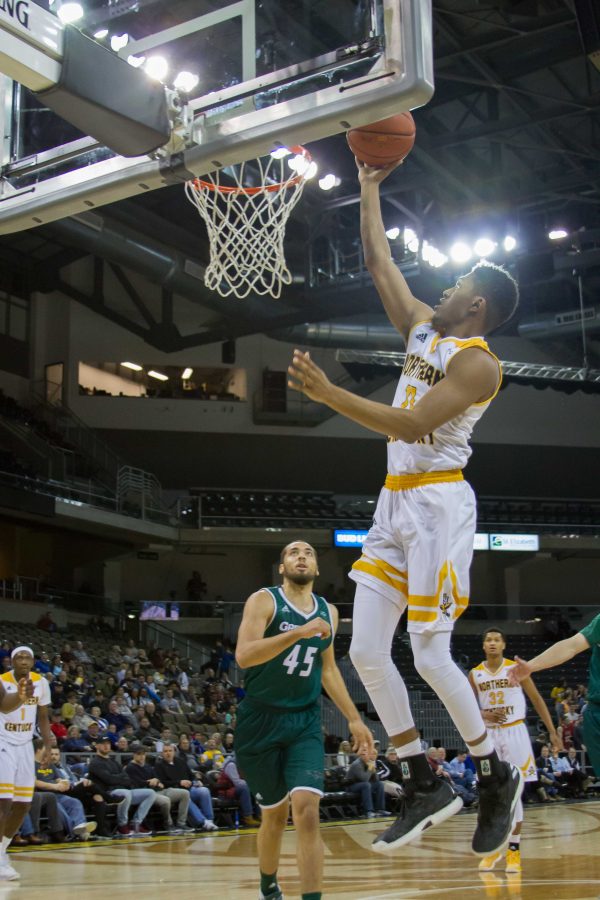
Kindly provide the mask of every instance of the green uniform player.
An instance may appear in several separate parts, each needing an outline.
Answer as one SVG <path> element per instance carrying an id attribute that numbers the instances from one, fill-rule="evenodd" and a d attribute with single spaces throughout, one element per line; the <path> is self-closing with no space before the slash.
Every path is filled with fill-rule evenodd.
<path id="1" fill-rule="evenodd" d="M 297 856 L 303 900 L 318 900 L 321 896 L 323 849 L 319 828 L 319 803 L 323 788 L 324 755 L 320 708 L 322 686 L 347 720 L 357 749 L 362 746 L 373 748 L 372 734 L 362 720 L 348 693 L 334 658 L 333 639 L 338 620 L 336 609 L 311 591 L 318 572 L 316 552 L 308 543 L 297 541 L 286 546 L 281 553 L 279 571 L 284 583 L 279 587 L 263 588 L 250 596 L 245 606 L 236 649 L 236 661 L 244 669 L 246 694 L 239 708 L 235 742 L 237 763 L 261 806 L 262 820 L 258 835 L 258 851 L 261 876 L 260 899 L 279 900 L 283 897 L 277 879 L 282 834 L 288 819 L 290 804 L 297 835 Z"/>
<path id="2" fill-rule="evenodd" d="M 516 664 L 509 672 L 508 678 L 511 683 L 519 682 L 534 672 L 554 667 L 568 661 L 576 655 L 592 647 L 592 653 L 589 670 L 588 700 L 583 719 L 583 732 L 586 749 L 596 776 L 600 778 L 600 613 L 590 623 L 574 636 L 556 643 L 539 655 L 528 662 L 515 657 Z"/>

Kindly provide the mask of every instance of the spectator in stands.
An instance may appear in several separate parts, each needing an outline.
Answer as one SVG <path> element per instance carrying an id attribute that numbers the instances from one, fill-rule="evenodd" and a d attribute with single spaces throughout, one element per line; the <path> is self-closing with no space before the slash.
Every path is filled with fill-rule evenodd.
<path id="1" fill-rule="evenodd" d="M 164 698 L 160 701 L 160 706 L 163 712 L 172 713 L 182 715 L 183 713 L 178 700 L 174 697 L 174 693 L 172 689 L 166 689 Z"/>
<path id="2" fill-rule="evenodd" d="M 45 631 L 49 633 L 54 633 L 58 630 L 57 625 L 54 621 L 52 617 L 52 612 L 48 610 L 41 615 L 36 624 L 38 628 Z"/>
<path id="3" fill-rule="evenodd" d="M 81 641 L 77 641 L 75 645 L 75 649 L 73 651 L 73 655 L 78 662 L 82 664 L 91 664 L 94 662 L 90 657 L 85 649 L 83 644 Z"/>
<path id="4" fill-rule="evenodd" d="M 355 757 L 352 752 L 351 743 L 347 740 L 342 740 L 339 745 L 336 759 L 337 765 L 346 769 L 347 769 Z"/>
<path id="5" fill-rule="evenodd" d="M 173 742 L 173 736 L 171 730 L 169 726 L 161 726 L 160 736 L 156 743 L 155 747 L 157 752 L 161 753 L 165 745 L 167 745 Z"/>
<path id="6" fill-rule="evenodd" d="M 368 818 L 379 816 L 388 816 L 391 814 L 385 810 L 385 794 L 383 784 L 378 778 L 376 768 L 376 750 L 371 751 L 367 748 L 361 748 L 356 759 L 351 763 L 346 774 L 347 790 L 360 798 L 362 809 Z"/>
<path id="7" fill-rule="evenodd" d="M 475 789 L 476 781 L 474 772 L 466 767 L 465 763 L 467 756 L 466 751 L 459 751 L 454 758 L 450 761 L 449 766 L 451 776 L 454 783 L 459 784 L 470 791 Z"/>
<path id="8" fill-rule="evenodd" d="M 179 833 L 193 831 L 193 828 L 188 828 L 187 821 L 190 799 L 189 791 L 184 788 L 166 787 L 157 776 L 152 766 L 146 763 L 146 749 L 140 744 L 135 744 L 131 747 L 133 758 L 126 768 L 126 772 L 130 779 L 134 788 L 149 788 L 155 792 L 155 804 L 162 815 L 166 830 L 171 833 Z M 177 827 L 174 826 L 171 811 L 175 804 L 178 812 Z"/>
<path id="9" fill-rule="evenodd" d="M 77 703 L 75 715 L 72 720 L 72 725 L 76 726 L 80 729 L 80 733 L 85 733 L 90 725 L 94 720 L 93 716 L 85 711 L 84 706 Z"/>
<path id="10" fill-rule="evenodd" d="M 126 724 L 130 721 L 130 717 L 124 715 L 118 711 L 119 707 L 116 701 L 112 700 L 108 705 L 108 712 L 106 716 L 106 720 L 109 725 L 114 725 L 117 732 L 121 732 L 124 728 Z"/>
<path id="11" fill-rule="evenodd" d="M 575 771 L 582 774 L 581 791 L 584 792 L 593 783 L 595 779 L 587 776 L 582 762 L 577 750 L 572 746 L 568 751 L 567 757 L 570 767 Z"/>
<path id="12" fill-rule="evenodd" d="M 224 762 L 224 756 L 221 750 L 217 746 L 217 740 L 212 736 L 206 743 L 205 749 L 200 760 L 203 766 L 207 769 L 220 769 Z"/>
<path id="13" fill-rule="evenodd" d="M 179 736 L 177 746 L 177 756 L 184 758 L 188 766 L 194 775 L 198 776 L 200 772 L 200 762 L 199 758 L 195 753 L 188 735 L 182 732 Z"/>
<path id="14" fill-rule="evenodd" d="M 67 737 L 67 728 L 62 719 L 62 715 L 60 710 L 53 710 L 51 714 L 51 723 L 50 727 L 59 744 Z"/>
<path id="15" fill-rule="evenodd" d="M 71 725 L 68 729 L 66 738 L 61 746 L 61 751 L 64 753 L 80 753 L 92 750 L 92 746 L 81 734 L 79 727 L 75 725 Z"/>
<path id="16" fill-rule="evenodd" d="M 9 641 L 3 640 L 0 646 L 0 664 L 3 664 L 4 659 L 8 659 L 10 664 L 11 649 L 12 651 L 11 645 Z"/>
<path id="17" fill-rule="evenodd" d="M 226 758 L 222 769 L 218 774 L 215 784 L 215 790 L 219 798 L 231 801 L 235 800 L 240 808 L 242 824 L 246 827 L 256 827 L 260 826 L 260 821 L 254 814 L 250 791 L 247 782 L 240 776 L 234 753 Z"/>
<path id="18" fill-rule="evenodd" d="M 538 780 L 544 792 L 537 792 L 542 800 L 547 799 L 553 801 L 557 799 L 558 791 L 558 785 L 556 776 L 553 770 L 550 758 L 550 750 L 548 746 L 544 746 L 541 750 L 541 755 L 536 761 Z"/>
<path id="19" fill-rule="evenodd" d="M 128 823 L 129 810 L 131 806 L 137 806 L 132 822 L 134 833 L 149 834 L 150 830 L 143 824 L 145 818 L 155 801 L 154 791 L 149 788 L 133 788 L 131 780 L 121 765 L 115 759 L 111 758 L 111 740 L 107 735 L 103 735 L 96 743 L 96 753 L 91 759 L 89 769 L 89 776 L 92 781 L 113 797 L 122 797 L 123 801 L 117 806 L 117 822 L 119 835 L 128 836 L 132 831 Z"/>
<path id="20" fill-rule="evenodd" d="M 51 670 L 51 664 L 49 660 L 48 654 L 45 652 L 41 652 L 35 662 L 33 668 L 33 670 L 41 674 L 48 674 Z"/>
<path id="21" fill-rule="evenodd" d="M 63 843 L 65 839 L 64 824 L 58 805 L 56 793 L 34 790 L 31 805 L 19 832 L 21 837 L 25 838 L 27 843 L 36 844 L 45 843 L 40 827 L 40 819 L 43 812 L 47 820 L 47 833 L 52 843 Z M 19 847 L 20 843 L 13 838 L 15 845 Z"/>
<path id="22" fill-rule="evenodd" d="M 564 714 L 560 717 L 560 723 L 557 729 L 557 734 L 565 750 L 567 750 L 574 744 L 574 733 L 577 717 L 571 717 Z"/>
<path id="23" fill-rule="evenodd" d="M 51 670 L 52 674 L 56 677 L 62 672 L 63 668 L 63 662 L 59 654 L 52 657 Z"/>
<path id="24" fill-rule="evenodd" d="M 61 651 L 61 656 L 63 663 L 67 663 L 74 659 L 75 659 L 70 643 L 65 643 Z"/>
<path id="25" fill-rule="evenodd" d="M 391 745 L 386 751 L 385 755 L 381 754 L 377 755 L 376 764 L 377 776 L 383 784 L 385 794 L 393 798 L 398 798 L 403 794 L 402 783 L 402 775 L 398 759 L 397 749 Z"/>
<path id="26" fill-rule="evenodd" d="M 97 825 L 95 821 L 87 822 L 83 806 L 80 800 L 75 797 L 69 795 L 71 785 L 68 779 L 61 778 L 52 763 L 41 763 L 44 755 L 44 745 L 42 740 L 36 739 L 34 743 L 36 770 L 35 790 L 55 792 L 58 805 L 65 824 L 64 830 L 68 834 L 72 834 L 79 838 L 85 839 L 96 830 Z"/>
<path id="27" fill-rule="evenodd" d="M 582 797 L 584 792 L 583 786 L 585 779 L 584 774 L 571 766 L 569 759 L 559 755 L 558 750 L 553 750 L 550 757 L 552 769 L 559 783 L 564 786 L 569 794 L 574 797 Z"/>
<path id="28" fill-rule="evenodd" d="M 440 747 L 437 755 L 438 761 L 444 772 L 444 777 L 448 777 L 455 791 L 463 800 L 466 807 L 470 807 L 476 799 L 476 795 L 472 782 L 470 787 L 460 780 L 456 781 L 453 776 L 451 765 L 446 761 L 446 748 Z"/>
<path id="29" fill-rule="evenodd" d="M 160 734 L 157 730 L 152 728 L 150 724 L 150 721 L 146 715 L 141 718 L 139 726 L 137 729 L 136 735 L 139 742 L 148 747 L 154 747 L 156 741 L 160 738 Z"/>
<path id="30" fill-rule="evenodd" d="M 174 743 L 165 743 L 162 749 L 161 758 L 156 761 L 155 770 L 157 776 L 166 788 L 171 787 L 184 788 L 190 792 L 189 820 L 195 825 L 205 831 L 219 830 L 214 823 L 214 816 L 210 791 L 199 783 L 189 768 L 184 758 L 176 755 L 176 749 Z"/>
<path id="31" fill-rule="evenodd" d="M 70 723 L 75 715 L 78 697 L 76 692 L 70 691 L 66 700 L 62 705 L 61 710 L 62 717 L 64 721 Z"/>
<path id="32" fill-rule="evenodd" d="M 222 746 L 225 757 L 226 757 L 234 752 L 234 733 L 231 731 L 227 731 L 224 736 Z"/>
<path id="33" fill-rule="evenodd" d="M 70 784 L 68 796 L 75 797 L 81 801 L 86 811 L 91 813 L 98 826 L 95 833 L 100 837 L 112 837 L 112 829 L 108 826 L 107 819 L 108 805 L 102 790 L 86 777 L 80 777 L 66 764 L 62 762 L 59 749 L 54 747 L 51 751 L 51 761 L 60 779 Z"/>
<path id="34" fill-rule="evenodd" d="M 207 592 L 207 586 L 199 572 L 194 570 L 186 585 L 187 599 L 189 601 L 201 601 Z"/>
<path id="35" fill-rule="evenodd" d="M 139 656 L 139 649 L 135 645 L 134 639 L 130 639 L 124 652 L 123 656 L 123 660 L 128 663 L 133 663 L 137 661 Z"/>

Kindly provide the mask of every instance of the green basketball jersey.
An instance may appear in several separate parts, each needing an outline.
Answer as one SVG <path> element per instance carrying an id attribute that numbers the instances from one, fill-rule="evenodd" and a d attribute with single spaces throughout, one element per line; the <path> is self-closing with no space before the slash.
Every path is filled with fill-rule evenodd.
<path id="1" fill-rule="evenodd" d="M 331 644 L 333 636 L 323 640 L 317 636 L 307 639 L 301 639 L 268 662 L 248 668 L 244 674 L 245 697 L 251 705 L 284 711 L 304 710 L 315 704 L 320 697 L 322 676 L 322 654 Z M 297 628 L 317 617 L 323 618 L 333 628 L 328 606 L 324 598 L 313 594 L 313 611 L 305 614 L 294 606 L 286 597 L 281 587 L 264 588 L 273 598 L 273 616 L 264 633 L 264 637 L 271 637 Z"/>
<path id="2" fill-rule="evenodd" d="M 592 652 L 589 669 L 588 700 L 596 704 L 600 704 L 600 613 L 585 627 L 581 631 L 591 646 Z"/>

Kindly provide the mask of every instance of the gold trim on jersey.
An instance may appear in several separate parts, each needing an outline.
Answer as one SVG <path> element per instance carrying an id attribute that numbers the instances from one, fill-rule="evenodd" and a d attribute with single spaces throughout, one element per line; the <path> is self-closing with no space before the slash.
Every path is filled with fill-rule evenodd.
<path id="1" fill-rule="evenodd" d="M 363 556 L 353 564 L 352 569 L 366 573 L 379 580 L 388 586 L 407 596 L 407 575 L 406 571 L 397 570 L 396 568 L 382 560 Z"/>
<path id="2" fill-rule="evenodd" d="M 387 474 L 384 485 L 385 488 L 392 491 L 398 491 L 412 489 L 430 484 L 442 483 L 460 481 L 464 480 L 462 470 L 456 468 L 455 470 L 437 471 L 398 475 Z"/>
<path id="3" fill-rule="evenodd" d="M 0 675 L 0 680 L 11 683 L 18 686 L 18 683 L 14 676 L 13 670 L 5 672 Z M 28 677 L 32 682 L 41 681 L 43 677 L 38 673 L 31 671 Z"/>

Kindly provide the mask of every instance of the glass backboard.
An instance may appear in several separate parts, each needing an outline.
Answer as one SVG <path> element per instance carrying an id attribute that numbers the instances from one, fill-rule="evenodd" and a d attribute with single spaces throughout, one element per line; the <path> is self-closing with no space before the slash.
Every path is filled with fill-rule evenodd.
<path id="1" fill-rule="evenodd" d="M 48 110 L 41 98 L 18 81 L 20 69 L 10 64 L 15 36 L 33 46 L 32 28 L 21 28 L 8 17 L 9 3 L 0 6 L 0 68 L 4 99 L 4 135 L 0 205 L 0 234 L 28 228 L 196 176 L 268 153 L 278 147 L 310 142 L 427 103 L 433 91 L 430 3 L 417 0 L 240 0 L 234 3 L 188 0 L 166 4 L 150 0 L 81 0 L 85 15 L 76 25 L 63 26 L 51 11 L 61 0 L 54 0 L 49 10 L 30 4 L 29 24 L 38 35 L 46 21 L 58 30 L 76 27 L 128 63 L 159 75 L 169 99 L 173 125 L 171 142 L 148 156 L 124 158 Z M 51 58 L 61 63 L 59 40 Z"/>

